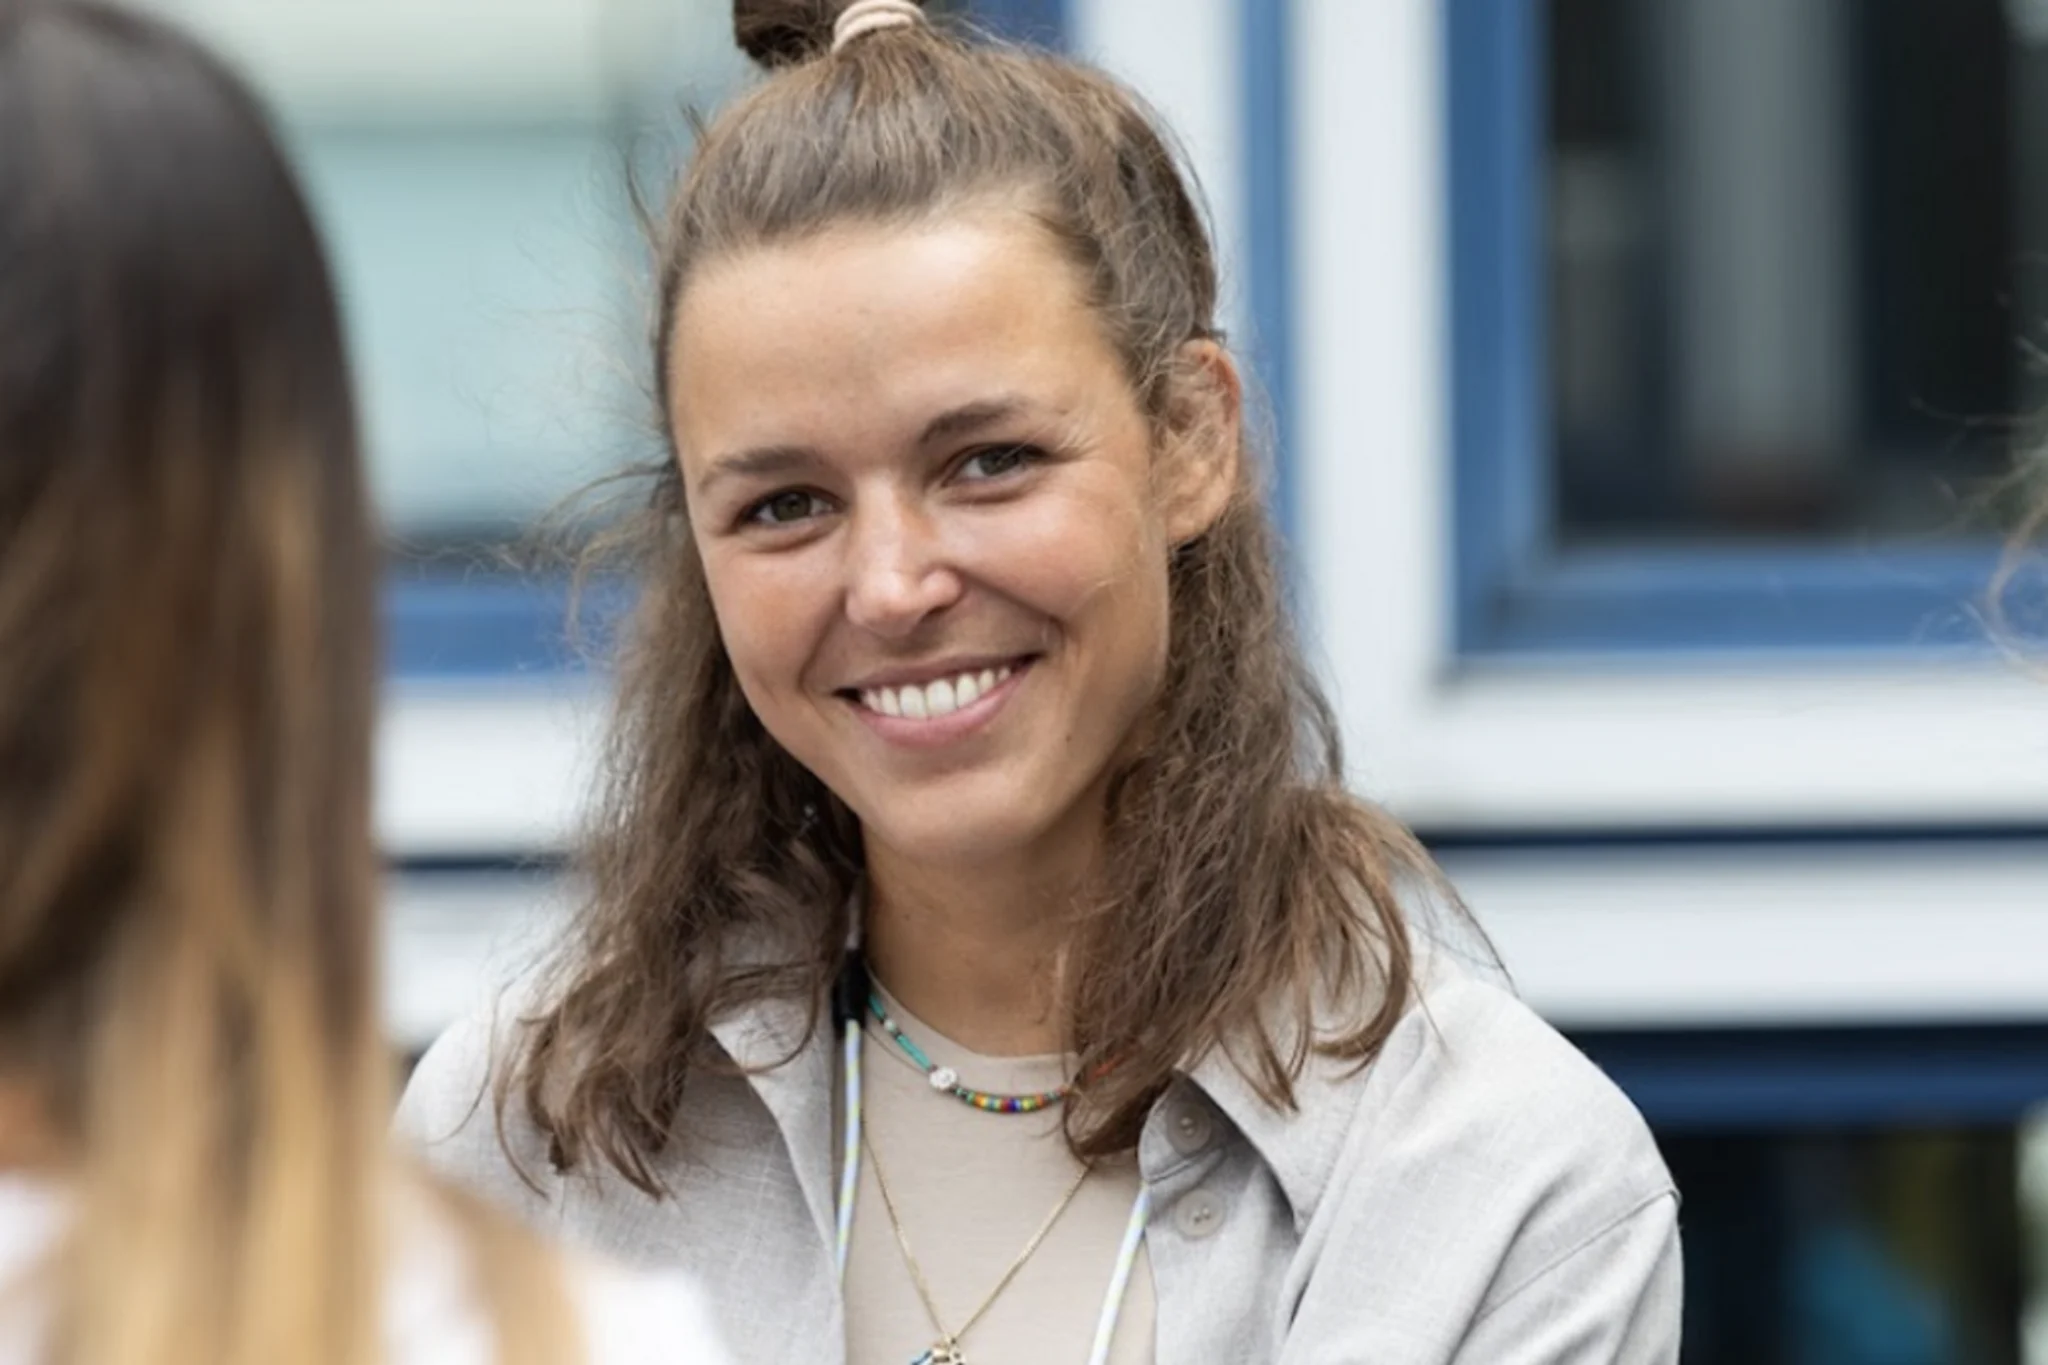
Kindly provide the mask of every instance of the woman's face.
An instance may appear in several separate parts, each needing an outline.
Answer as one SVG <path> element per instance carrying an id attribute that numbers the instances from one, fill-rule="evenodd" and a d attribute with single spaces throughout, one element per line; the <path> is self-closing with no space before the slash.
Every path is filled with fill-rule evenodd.
<path id="1" fill-rule="evenodd" d="M 1156 497 L 1151 429 L 1115 353 L 1051 242 L 1024 215 L 991 213 L 913 226 L 848 226 L 799 242 L 751 250 L 706 267 L 678 303 L 671 374 L 672 420 L 693 528 L 724 642 L 743 692 L 769 733 L 856 812 L 870 844 L 917 865 L 966 867 L 1022 857 L 1061 859 L 1093 843 L 1107 769 L 1160 686 L 1168 636 L 1168 547 L 1195 532 Z"/>

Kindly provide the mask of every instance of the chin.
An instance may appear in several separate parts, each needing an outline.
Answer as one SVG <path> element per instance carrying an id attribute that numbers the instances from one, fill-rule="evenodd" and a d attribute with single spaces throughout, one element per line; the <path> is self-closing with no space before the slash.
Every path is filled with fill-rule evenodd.
<path id="1" fill-rule="evenodd" d="M 1023 813 L 1011 803 L 918 803 L 919 809 L 875 810 L 872 815 L 859 811 L 867 838 L 885 845 L 899 858 L 926 867 L 967 867 L 1005 862 L 1044 842 L 1049 822 Z"/>

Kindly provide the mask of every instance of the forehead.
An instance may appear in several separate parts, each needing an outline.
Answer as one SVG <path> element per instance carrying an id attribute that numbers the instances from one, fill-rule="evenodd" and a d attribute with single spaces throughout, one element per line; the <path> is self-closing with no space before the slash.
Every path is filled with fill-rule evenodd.
<path id="1" fill-rule="evenodd" d="M 675 427 L 686 457 L 702 443 L 815 438 L 817 425 L 836 432 L 894 418 L 916 422 L 933 410 L 979 400 L 990 390 L 1021 391 L 1045 403 L 1068 407 L 1103 387 L 1126 388 L 1122 365 L 1082 292 L 1078 274 L 1044 231 L 1023 213 L 966 216 L 919 224 L 844 226 L 797 241 L 748 249 L 708 265 L 678 300 L 669 375 Z"/>

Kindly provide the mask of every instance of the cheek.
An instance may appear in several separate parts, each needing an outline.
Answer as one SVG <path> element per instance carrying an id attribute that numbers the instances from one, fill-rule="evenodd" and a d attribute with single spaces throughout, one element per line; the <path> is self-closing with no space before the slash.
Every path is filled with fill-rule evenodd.
<path id="1" fill-rule="evenodd" d="M 788 566 L 763 558 L 712 553 L 704 558 L 705 579 L 722 642 L 742 689 L 758 716 L 771 706 L 776 695 L 797 689 L 809 651 L 806 631 L 811 613 L 802 576 L 791 573 Z"/>
<path id="2" fill-rule="evenodd" d="M 1128 720 L 1130 707 L 1141 707 L 1163 681 L 1169 629 L 1167 543 L 1148 502 L 1135 495 L 1117 506 L 1116 516 L 1096 519 L 1097 530 L 1105 533 L 1082 545 L 1068 576 L 1072 592 L 1071 615 L 1087 638 L 1091 667 L 1102 685 L 1123 699 L 1109 706 Z"/>
<path id="3" fill-rule="evenodd" d="M 986 528 L 975 549 L 987 581 L 1049 622 L 1077 646 L 1087 689 L 1106 689 L 1096 698 L 1103 720 L 1127 716 L 1130 708 L 1155 692 L 1163 677 L 1168 643 L 1168 583 L 1166 538 L 1138 489 L 1094 487 L 1084 495 L 1051 500 L 999 528 Z"/>
<path id="4" fill-rule="evenodd" d="M 1057 620 L 1073 620 L 1111 610 L 1119 614 L 1164 587 L 1164 543 L 1137 492 L 1116 481 L 1096 480 L 1016 508 L 1013 513 L 978 524 L 963 542 L 979 567 L 978 575 L 1003 586 L 1038 612 Z"/>

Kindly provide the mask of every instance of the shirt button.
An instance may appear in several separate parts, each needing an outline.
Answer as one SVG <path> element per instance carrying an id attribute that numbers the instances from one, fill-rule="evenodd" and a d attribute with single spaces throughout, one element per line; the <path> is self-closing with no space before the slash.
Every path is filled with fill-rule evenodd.
<path id="1" fill-rule="evenodd" d="M 1181 1234 L 1190 1239 L 1203 1239 L 1217 1231 L 1224 1219 L 1224 1205 L 1218 1197 L 1206 1190 L 1198 1189 L 1184 1196 L 1175 1207 L 1174 1216 L 1175 1225 Z"/>
<path id="2" fill-rule="evenodd" d="M 1212 1140 L 1214 1128 L 1213 1121 L 1207 1110 L 1199 1105 L 1189 1104 L 1176 1110 L 1170 1117 L 1168 1127 L 1169 1141 L 1181 1156 L 1194 1156 L 1207 1148 Z"/>

